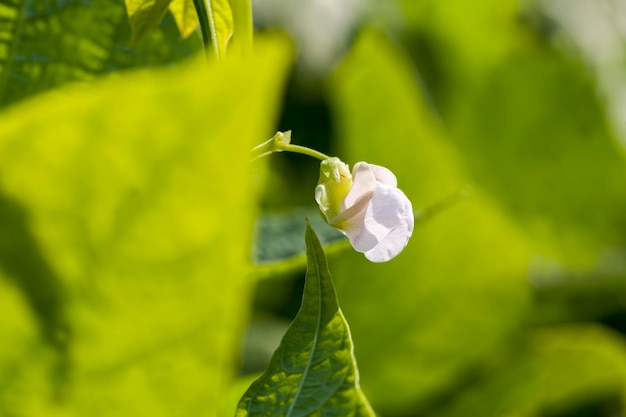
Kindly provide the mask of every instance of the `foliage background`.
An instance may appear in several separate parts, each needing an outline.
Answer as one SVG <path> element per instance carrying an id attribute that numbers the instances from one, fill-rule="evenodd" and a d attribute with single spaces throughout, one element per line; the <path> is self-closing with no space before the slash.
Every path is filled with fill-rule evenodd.
<path id="1" fill-rule="evenodd" d="M 623 416 L 626 387 L 626 183 L 624 95 L 624 7 L 620 1 L 398 0 L 379 5 L 365 0 L 340 3 L 261 1 L 254 3 L 258 32 L 287 31 L 293 40 L 290 47 L 284 36 L 258 36 L 253 57 L 233 59 L 224 65 L 201 62 L 198 36 L 182 40 L 170 15 L 147 37 L 130 48 L 130 29 L 122 2 L 59 0 L 0 1 L 0 307 L 0 416 L 106 415 L 149 416 L 232 415 L 239 395 L 265 365 L 299 306 L 302 291 L 304 216 L 326 241 L 339 300 L 352 331 L 363 390 L 380 416 Z M 317 178 L 317 162 L 298 155 L 276 155 L 250 166 L 249 149 L 278 130 L 293 130 L 293 140 L 353 163 L 362 160 L 390 167 L 418 211 L 418 226 L 406 251 L 390 263 L 375 265 L 353 252 L 316 218 L 312 195 Z"/>

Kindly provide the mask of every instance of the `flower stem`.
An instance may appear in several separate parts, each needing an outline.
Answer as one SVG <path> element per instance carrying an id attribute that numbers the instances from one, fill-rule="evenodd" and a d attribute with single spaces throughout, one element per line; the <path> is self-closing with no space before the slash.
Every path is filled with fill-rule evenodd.
<path id="1" fill-rule="evenodd" d="M 275 152 L 280 152 L 284 151 L 302 154 L 313 157 L 322 161 L 330 158 L 330 157 L 320 152 L 303 146 L 291 144 L 291 131 L 287 131 L 285 132 L 277 132 L 274 137 L 259 145 L 252 149 L 253 154 L 255 154 L 254 159 L 257 159 Z"/>
<path id="2" fill-rule="evenodd" d="M 281 145 L 279 148 L 280 151 L 286 151 L 310 156 L 316 158 L 320 160 L 325 160 L 330 158 L 330 157 L 318 151 L 303 146 L 297 145 L 293 145 L 289 144 L 287 145 Z"/>

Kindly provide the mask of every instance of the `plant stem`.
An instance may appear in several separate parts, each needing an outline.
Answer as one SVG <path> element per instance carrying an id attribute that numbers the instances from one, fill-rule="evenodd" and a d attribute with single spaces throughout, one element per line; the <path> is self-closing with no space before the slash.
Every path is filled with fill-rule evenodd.
<path id="1" fill-rule="evenodd" d="M 254 160 L 275 152 L 280 152 L 284 151 L 302 154 L 313 157 L 322 161 L 330 158 L 330 157 L 320 152 L 303 146 L 291 144 L 291 131 L 284 132 L 277 132 L 274 137 L 259 145 L 252 149 L 252 151 L 255 155 Z"/>
<path id="2" fill-rule="evenodd" d="M 204 48 L 208 56 L 211 52 L 211 48 L 212 42 L 210 22 L 208 12 L 207 5 L 204 0 L 193 0 L 194 5 L 198 18 L 201 31 Z"/>
<path id="3" fill-rule="evenodd" d="M 290 144 L 284 145 L 280 144 L 276 147 L 281 151 L 286 151 L 290 152 L 297 153 L 313 157 L 323 161 L 330 158 L 330 157 L 318 151 L 303 146 Z"/>

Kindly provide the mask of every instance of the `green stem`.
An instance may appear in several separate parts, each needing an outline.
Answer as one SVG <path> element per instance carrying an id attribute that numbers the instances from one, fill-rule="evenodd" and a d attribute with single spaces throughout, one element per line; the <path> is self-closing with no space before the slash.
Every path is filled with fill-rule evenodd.
<path id="1" fill-rule="evenodd" d="M 316 158 L 320 160 L 325 160 L 330 158 L 330 157 L 318 151 L 305 147 L 298 145 L 294 145 L 289 144 L 285 145 L 281 145 L 277 146 L 280 151 L 287 151 L 289 152 L 298 153 Z"/>
<path id="2" fill-rule="evenodd" d="M 320 152 L 303 146 L 291 144 L 291 131 L 284 132 L 277 132 L 274 137 L 259 145 L 252 149 L 253 154 L 255 154 L 254 160 L 275 152 L 280 152 L 284 151 L 302 154 L 313 157 L 322 161 L 330 158 L 330 157 Z"/>
<path id="3" fill-rule="evenodd" d="M 194 5 L 198 18 L 202 36 L 204 48 L 208 56 L 210 54 L 212 42 L 210 21 L 208 13 L 207 5 L 204 0 L 193 0 Z"/>
<path id="4" fill-rule="evenodd" d="M 235 42 L 239 44 L 239 47 L 244 54 L 248 54 L 252 50 L 253 38 L 253 21 L 251 0 L 231 0 L 231 4 L 233 17 L 234 31 L 233 36 Z"/>

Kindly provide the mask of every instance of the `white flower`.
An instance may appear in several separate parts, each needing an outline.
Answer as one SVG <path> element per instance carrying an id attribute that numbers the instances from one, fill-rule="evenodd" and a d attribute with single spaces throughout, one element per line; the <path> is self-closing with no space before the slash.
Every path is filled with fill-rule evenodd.
<path id="1" fill-rule="evenodd" d="M 414 217 L 411 203 L 403 192 L 397 188 L 397 180 L 394 174 L 386 168 L 364 162 L 355 163 L 351 176 L 347 165 L 336 158 L 331 158 L 321 162 L 320 180 L 315 190 L 315 198 L 327 223 L 345 234 L 356 251 L 363 253 L 372 262 L 385 262 L 397 256 L 407 244 L 414 228 Z"/>

